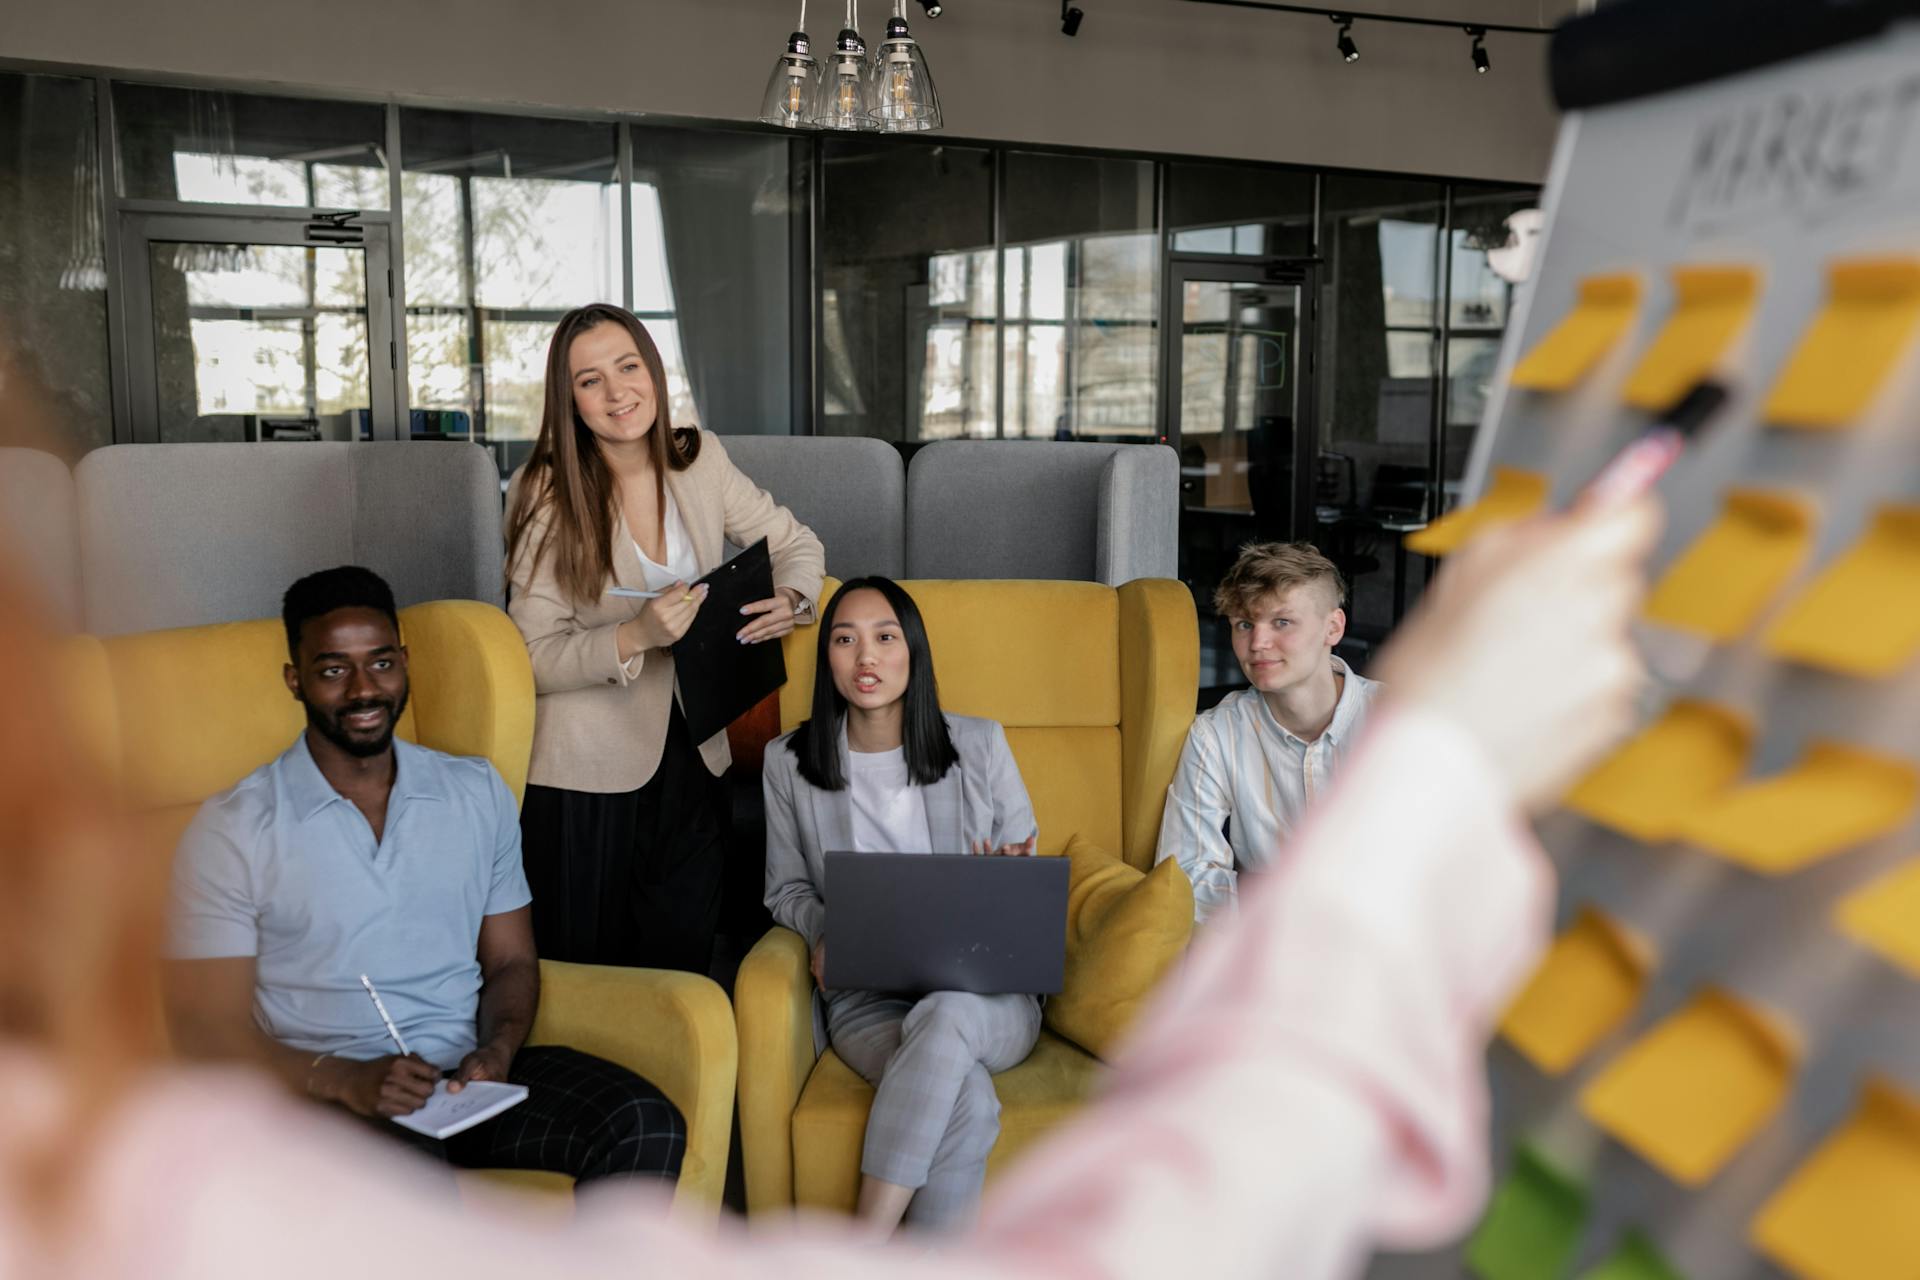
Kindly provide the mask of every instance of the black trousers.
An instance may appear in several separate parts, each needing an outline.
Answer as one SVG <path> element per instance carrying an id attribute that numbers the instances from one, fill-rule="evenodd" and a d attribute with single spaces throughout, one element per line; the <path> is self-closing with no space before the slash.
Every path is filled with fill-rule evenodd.
<path id="1" fill-rule="evenodd" d="M 522 808 L 523 862 L 533 897 L 532 918 L 538 952 L 544 958 L 572 962 L 677 969 L 707 974 L 718 924 L 724 873 L 726 833 L 723 783 L 708 771 L 677 705 L 672 710 L 661 762 L 653 777 L 635 792 L 593 793 L 529 785 Z"/>
<path id="2" fill-rule="evenodd" d="M 527 1099 L 502 1114 L 444 1140 L 432 1139 L 380 1118 L 374 1122 L 380 1132 L 398 1138 L 427 1155 L 457 1167 L 534 1169 L 566 1174 L 581 1182 L 610 1178 L 677 1179 L 685 1153 L 688 1129 L 680 1112 L 654 1085 L 626 1068 L 565 1046 L 522 1047 L 510 1067 L 509 1082 L 529 1087 Z"/>

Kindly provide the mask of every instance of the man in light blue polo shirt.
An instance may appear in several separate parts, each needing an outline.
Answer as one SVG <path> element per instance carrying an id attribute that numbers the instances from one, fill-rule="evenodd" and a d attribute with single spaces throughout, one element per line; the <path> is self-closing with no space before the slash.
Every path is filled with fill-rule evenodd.
<path id="1" fill-rule="evenodd" d="M 301 578 L 286 594 L 287 685 L 306 710 L 308 727 L 280 757 L 204 803 L 180 844 L 174 870 L 166 1004 L 177 1045 L 192 1057 L 257 1060 L 296 1090 L 374 1121 L 379 1128 L 457 1166 L 543 1168 L 580 1178 L 677 1176 L 687 1135 L 682 1116 L 654 1086 L 624 1068 L 562 1046 L 523 1046 L 537 1007 L 539 981 L 514 797 L 488 761 L 440 753 L 393 739 L 408 696 L 407 659 L 390 590 L 369 570 L 346 566 Z M 444 1075 L 455 1089 L 478 1079 L 527 1085 L 529 1098 L 500 1115 L 438 1143 L 386 1122 L 420 1108 Z M 402 1052 L 360 976 L 368 975 L 407 1050 Z"/>

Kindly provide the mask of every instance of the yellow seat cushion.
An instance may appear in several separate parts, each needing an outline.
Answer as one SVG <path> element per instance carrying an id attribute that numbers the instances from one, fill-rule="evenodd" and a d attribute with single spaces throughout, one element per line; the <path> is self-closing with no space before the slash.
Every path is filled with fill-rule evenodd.
<path id="1" fill-rule="evenodd" d="M 795 1193 L 798 1204 L 852 1213 L 857 1202 L 864 1135 L 875 1091 L 830 1049 L 820 1055 L 791 1118 Z M 1031 1054 L 1020 1065 L 993 1077 L 1001 1107 L 1000 1134 L 987 1162 L 989 1180 L 1020 1151 L 1077 1110 L 1088 1099 L 1103 1068 L 1092 1055 L 1043 1029 Z"/>
<path id="2" fill-rule="evenodd" d="M 1067 918 L 1066 966 L 1062 990 L 1047 1001 L 1044 1021 L 1051 1030 L 1097 1056 L 1106 1057 L 1134 1020 L 1149 993 L 1184 952 L 1192 934 L 1194 907 L 1191 886 L 1177 863 L 1169 859 L 1145 873 L 1125 864 L 1097 844 L 1076 835 L 1065 850 L 1071 863 Z"/>

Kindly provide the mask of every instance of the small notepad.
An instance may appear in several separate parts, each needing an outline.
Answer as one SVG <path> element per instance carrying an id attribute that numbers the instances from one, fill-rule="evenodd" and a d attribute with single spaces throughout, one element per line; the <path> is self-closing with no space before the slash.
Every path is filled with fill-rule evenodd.
<path id="1" fill-rule="evenodd" d="M 470 1081 L 457 1093 L 449 1092 L 447 1080 L 437 1083 L 429 1100 L 413 1113 L 393 1118 L 395 1124 L 436 1139 L 444 1139 L 464 1131 L 507 1110 L 525 1100 L 528 1095 L 527 1086 L 485 1081 Z"/>

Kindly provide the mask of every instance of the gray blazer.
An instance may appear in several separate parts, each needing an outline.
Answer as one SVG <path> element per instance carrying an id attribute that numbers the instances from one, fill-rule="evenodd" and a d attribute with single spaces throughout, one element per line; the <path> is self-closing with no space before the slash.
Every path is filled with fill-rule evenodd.
<path id="1" fill-rule="evenodd" d="M 803 935 L 810 949 L 818 943 L 825 926 L 825 853 L 853 850 L 850 792 L 821 790 L 801 777 L 788 733 L 769 746 L 764 756 L 763 779 L 766 819 L 765 903 L 777 923 Z M 935 853 L 967 853 L 975 840 L 989 840 L 996 846 L 1024 841 L 1038 832 L 1031 805 L 1002 726 L 993 720 L 944 714 L 959 761 L 940 781 L 925 789 L 924 802 Z M 848 749 L 843 725 L 838 739 L 843 771 L 848 767 Z"/>

